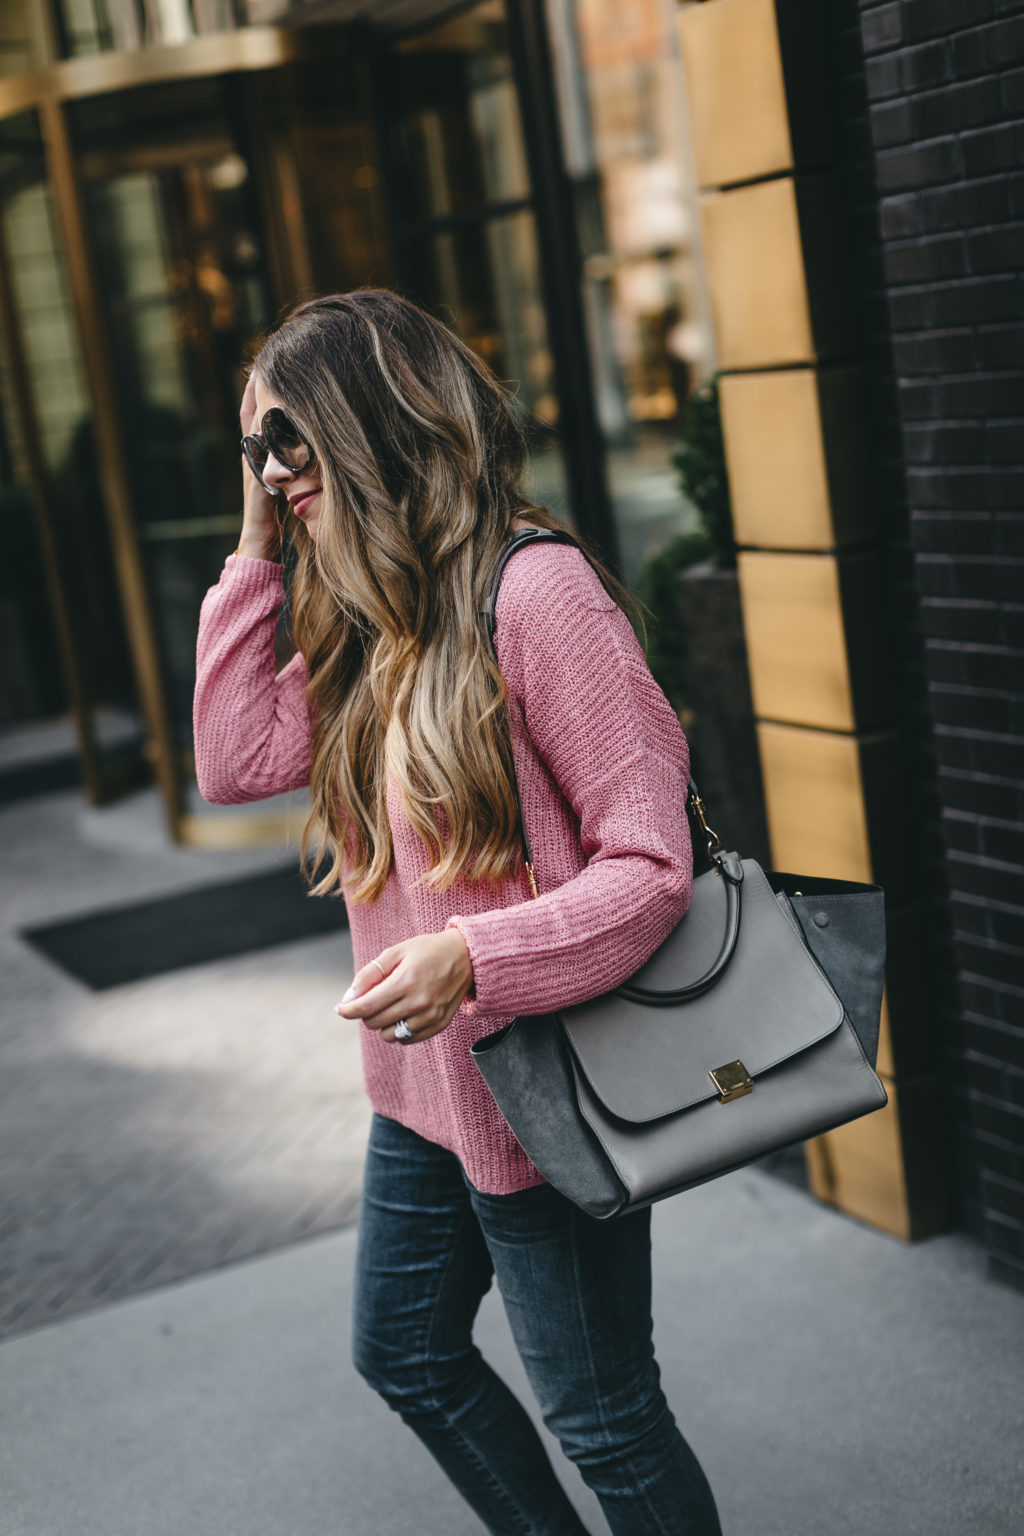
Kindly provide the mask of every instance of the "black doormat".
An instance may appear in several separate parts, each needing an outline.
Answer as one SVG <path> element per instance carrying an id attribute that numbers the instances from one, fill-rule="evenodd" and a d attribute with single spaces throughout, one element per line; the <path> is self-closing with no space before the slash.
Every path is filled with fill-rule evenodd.
<path id="1" fill-rule="evenodd" d="M 21 930 L 21 935 L 50 960 L 96 991 L 181 968 L 260 950 L 314 936 L 342 931 L 346 925 L 345 905 L 339 898 L 311 898 L 298 866 L 256 875 L 229 883 L 201 887 L 181 894 L 97 912 L 91 915 Z"/>

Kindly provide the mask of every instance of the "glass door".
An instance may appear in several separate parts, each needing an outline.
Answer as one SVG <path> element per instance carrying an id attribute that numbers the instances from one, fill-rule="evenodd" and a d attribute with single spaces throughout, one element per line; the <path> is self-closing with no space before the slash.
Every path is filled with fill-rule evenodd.
<path id="1" fill-rule="evenodd" d="M 88 797 L 96 804 L 112 798 L 146 776 L 145 737 L 101 488 L 84 360 L 61 251 L 41 134 L 34 113 L 0 122 L 0 499 L 7 538 L 0 597 L 5 659 L 0 725 L 6 728 L 9 768 L 17 755 L 34 764 L 44 780 L 78 742 Z"/>
<path id="2" fill-rule="evenodd" d="M 196 630 L 201 599 L 237 542 L 240 525 L 238 410 L 246 352 L 273 317 L 238 102 L 232 80 L 193 81 L 78 102 L 71 115 L 85 213 L 109 346 L 116 410 L 148 609 L 162 676 L 162 688 L 183 807 L 202 811 L 194 785 L 191 721 Z"/>

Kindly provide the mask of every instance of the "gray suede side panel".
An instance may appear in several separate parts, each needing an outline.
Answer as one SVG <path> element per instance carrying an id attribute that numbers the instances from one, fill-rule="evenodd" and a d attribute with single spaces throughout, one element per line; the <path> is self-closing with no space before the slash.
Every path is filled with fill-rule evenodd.
<path id="1" fill-rule="evenodd" d="M 886 943 L 884 897 L 880 892 L 849 894 L 814 894 L 788 897 L 809 948 L 827 975 L 856 1031 L 870 1064 L 876 1063 L 884 973 Z"/>
<path id="2" fill-rule="evenodd" d="M 611 1216 L 625 1203 L 625 1192 L 609 1161 L 579 1114 L 574 1079 L 558 1015 L 522 1016 L 504 1029 L 475 1043 L 470 1052 L 494 1098 L 528 1157 L 554 1187 L 595 1217 Z"/>

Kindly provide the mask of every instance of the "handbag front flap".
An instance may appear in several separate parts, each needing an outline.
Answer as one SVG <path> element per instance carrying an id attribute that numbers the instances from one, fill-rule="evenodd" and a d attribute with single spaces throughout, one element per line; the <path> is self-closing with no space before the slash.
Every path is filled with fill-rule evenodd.
<path id="1" fill-rule="evenodd" d="M 645 1123 L 711 1098 L 743 1094 L 759 1075 L 834 1031 L 842 1023 L 844 1007 L 805 947 L 794 918 L 781 907 L 757 862 L 744 859 L 739 935 L 731 961 L 720 979 L 708 991 L 680 1005 L 658 1006 L 626 1000 L 613 992 L 559 1011 L 565 1037 L 589 1085 L 610 1113 L 626 1121 Z M 695 879 L 690 907 L 676 929 L 630 981 L 661 992 L 691 984 L 705 974 L 718 956 L 725 932 L 726 882 L 714 869 Z"/>

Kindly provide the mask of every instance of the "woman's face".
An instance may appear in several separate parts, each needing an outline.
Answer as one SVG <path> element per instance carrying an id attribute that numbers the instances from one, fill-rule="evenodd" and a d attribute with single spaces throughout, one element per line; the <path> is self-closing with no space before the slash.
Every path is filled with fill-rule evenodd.
<path id="1" fill-rule="evenodd" d="M 278 489 L 284 493 L 295 516 L 304 523 L 311 537 L 315 540 L 322 501 L 319 467 L 315 459 L 308 469 L 296 477 L 270 453 L 267 460 L 263 476 L 265 483 Z M 255 383 L 255 393 L 257 420 L 254 430 L 258 431 L 266 411 L 276 406 L 288 414 L 287 407 L 273 395 L 257 376 Z"/>

